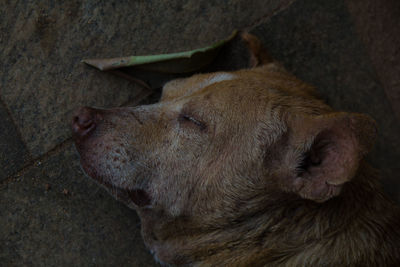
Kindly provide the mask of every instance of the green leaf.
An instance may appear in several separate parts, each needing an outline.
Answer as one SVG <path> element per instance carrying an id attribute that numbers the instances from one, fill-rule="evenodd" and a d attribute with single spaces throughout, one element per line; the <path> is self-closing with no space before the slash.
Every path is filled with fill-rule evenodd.
<path id="1" fill-rule="evenodd" d="M 220 41 L 210 46 L 189 51 L 166 54 L 141 56 L 132 56 L 115 58 L 101 59 L 86 59 L 81 61 L 100 70 L 110 70 L 125 67 L 132 67 L 136 66 L 149 71 L 156 71 L 166 73 L 182 73 L 195 71 L 211 63 L 217 55 L 221 47 L 235 37 L 238 31 L 234 31 L 229 38 Z"/>

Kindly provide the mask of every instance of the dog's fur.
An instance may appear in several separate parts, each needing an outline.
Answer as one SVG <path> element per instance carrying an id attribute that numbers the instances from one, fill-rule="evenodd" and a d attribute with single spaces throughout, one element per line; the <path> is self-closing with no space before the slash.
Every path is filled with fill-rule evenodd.
<path id="1" fill-rule="evenodd" d="M 376 132 L 374 121 L 366 115 L 334 111 L 315 96 L 314 89 L 286 72 L 279 64 L 270 60 L 254 37 L 244 34 L 254 54 L 253 63 L 263 66 L 229 73 L 224 72 L 196 75 L 190 78 L 171 81 L 164 87 L 161 101 L 154 105 L 104 110 L 86 108 L 80 109 L 74 118 L 73 127 L 83 167 L 87 173 L 109 189 L 116 197 L 137 210 L 142 222 L 142 234 L 146 244 L 158 260 L 166 264 L 204 266 L 399 266 L 400 260 L 400 210 L 381 192 L 376 173 L 363 161 L 363 157 L 371 148 Z"/>

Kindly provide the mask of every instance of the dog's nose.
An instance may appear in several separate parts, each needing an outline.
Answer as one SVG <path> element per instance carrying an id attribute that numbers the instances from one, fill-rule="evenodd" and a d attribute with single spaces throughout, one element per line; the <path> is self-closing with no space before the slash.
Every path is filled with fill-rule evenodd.
<path id="1" fill-rule="evenodd" d="M 82 108 L 78 109 L 73 117 L 72 125 L 72 129 L 73 133 L 77 138 L 86 136 L 92 132 L 96 127 L 96 110 L 92 108 L 88 107 L 80 107 Z"/>

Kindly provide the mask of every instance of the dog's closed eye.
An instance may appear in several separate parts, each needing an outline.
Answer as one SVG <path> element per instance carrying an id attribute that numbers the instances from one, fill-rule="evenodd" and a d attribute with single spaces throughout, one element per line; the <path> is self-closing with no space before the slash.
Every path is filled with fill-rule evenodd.
<path id="1" fill-rule="evenodd" d="M 207 128 L 205 123 L 197 119 L 190 115 L 184 114 L 180 114 L 178 119 L 181 124 L 185 124 L 187 123 L 193 125 L 194 125 L 199 128 L 199 129 L 203 131 L 204 130 Z"/>

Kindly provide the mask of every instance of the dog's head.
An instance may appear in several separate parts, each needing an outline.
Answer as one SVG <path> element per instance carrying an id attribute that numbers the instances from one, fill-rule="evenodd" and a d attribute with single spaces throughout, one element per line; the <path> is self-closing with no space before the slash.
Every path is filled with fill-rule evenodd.
<path id="1" fill-rule="evenodd" d="M 323 202 L 340 194 L 343 185 L 352 179 L 364 154 L 369 150 L 376 132 L 374 122 L 367 116 L 351 113 L 335 112 L 314 96 L 313 89 L 287 73 L 275 63 L 258 68 L 229 73 L 200 74 L 186 79 L 174 80 L 165 85 L 161 101 L 153 105 L 103 110 L 84 107 L 78 111 L 73 122 L 76 146 L 80 154 L 83 168 L 89 175 L 108 188 L 116 197 L 140 211 L 153 211 L 171 218 L 179 217 L 209 225 L 224 225 L 250 211 L 257 212 L 276 196 L 284 194 L 291 198 L 299 198 L 319 202 Z"/>
<path id="2" fill-rule="evenodd" d="M 160 103 L 132 108 L 120 108 L 104 110 L 89 108 L 81 108 L 74 118 L 73 126 L 77 148 L 80 154 L 83 168 L 89 175 L 110 189 L 119 197 L 136 207 L 159 208 L 173 215 L 189 215 L 199 210 L 211 212 L 229 205 L 229 201 L 241 201 L 245 203 L 256 195 L 280 191 L 297 194 L 302 197 L 321 202 L 339 194 L 342 185 L 353 177 L 361 158 L 368 150 L 375 134 L 374 122 L 365 115 L 332 112 L 330 108 L 313 96 L 312 89 L 273 65 L 231 73 L 220 73 L 196 75 L 190 78 L 171 81 L 166 85 Z"/>

